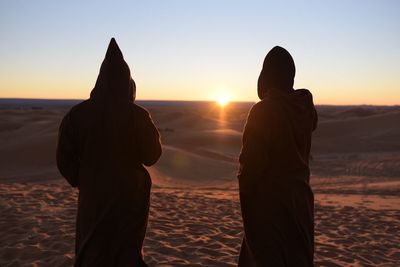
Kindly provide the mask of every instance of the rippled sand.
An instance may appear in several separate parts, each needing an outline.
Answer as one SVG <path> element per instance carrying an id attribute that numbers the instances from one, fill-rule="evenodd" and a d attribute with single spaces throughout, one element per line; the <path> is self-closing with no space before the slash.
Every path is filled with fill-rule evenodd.
<path id="1" fill-rule="evenodd" d="M 144 247 L 146 261 L 152 266 L 232 266 L 236 264 L 242 236 L 242 226 L 237 190 L 172 188 L 155 187 L 152 195 L 149 225 Z M 47 184 L 6 183 L 0 184 L 0 245 L 0 266 L 21 266 L 27 264 L 31 266 L 71 266 L 73 262 L 74 234 L 77 192 L 64 182 Z M 400 206 L 400 199 L 390 196 L 384 198 L 377 196 L 367 197 L 353 196 L 353 201 L 347 201 L 349 196 L 316 194 L 316 245 L 315 262 L 317 266 L 396 266 L 400 261 L 400 211 L 395 208 Z M 392 204 L 386 207 L 378 206 L 382 200 Z"/>

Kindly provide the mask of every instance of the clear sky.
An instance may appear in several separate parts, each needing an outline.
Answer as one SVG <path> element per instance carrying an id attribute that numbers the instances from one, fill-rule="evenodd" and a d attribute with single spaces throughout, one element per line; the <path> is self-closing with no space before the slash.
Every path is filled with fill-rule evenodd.
<path id="1" fill-rule="evenodd" d="M 297 69 L 295 88 L 309 88 L 313 93 L 316 104 L 400 104 L 400 1 L 377 0 L 295 1 L 177 0 L 117 1 L 36 1 L 2 0 L 0 4 L 0 97 L 37 98 L 87 98 L 94 84 L 110 38 L 115 37 L 130 67 L 138 89 L 138 99 L 212 100 L 222 95 L 237 101 L 257 101 L 256 82 L 266 53 L 275 45 L 283 46 L 293 55 Z"/>

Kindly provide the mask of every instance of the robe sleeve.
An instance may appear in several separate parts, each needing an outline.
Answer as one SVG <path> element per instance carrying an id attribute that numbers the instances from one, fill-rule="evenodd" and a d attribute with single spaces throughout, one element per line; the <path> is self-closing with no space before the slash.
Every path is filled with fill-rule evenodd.
<path id="1" fill-rule="evenodd" d="M 140 109 L 140 115 L 137 122 L 138 136 L 139 159 L 141 163 L 147 166 L 151 166 L 157 162 L 161 155 L 162 151 L 159 132 L 154 124 L 152 119 L 147 111 L 143 109 Z"/>
<path id="2" fill-rule="evenodd" d="M 267 109 L 263 109 L 261 105 L 255 104 L 249 113 L 247 121 L 244 130 L 242 141 L 242 147 L 239 159 L 240 166 L 238 175 L 240 191 L 242 193 L 251 193 L 257 185 L 257 182 L 261 179 L 267 167 L 268 159 L 268 140 L 271 140 L 271 127 L 272 127 L 270 115 Z"/>
<path id="3" fill-rule="evenodd" d="M 313 120 L 312 131 L 315 131 L 317 127 L 318 121 L 318 114 L 314 106 L 313 111 Z"/>
<path id="4" fill-rule="evenodd" d="M 73 141 L 76 140 L 74 135 L 72 122 L 71 121 L 71 115 L 69 112 L 63 119 L 59 128 L 58 141 L 56 156 L 57 166 L 59 170 L 62 175 L 69 183 L 72 187 L 76 187 L 78 184 L 79 162 L 78 151 L 76 142 Z"/>
<path id="5" fill-rule="evenodd" d="M 311 130 L 312 132 L 316 130 L 318 122 L 318 114 L 313 101 L 313 96 L 310 91 L 307 90 L 307 91 L 309 95 L 310 100 L 309 100 L 311 104 L 312 108 L 312 126 Z"/>

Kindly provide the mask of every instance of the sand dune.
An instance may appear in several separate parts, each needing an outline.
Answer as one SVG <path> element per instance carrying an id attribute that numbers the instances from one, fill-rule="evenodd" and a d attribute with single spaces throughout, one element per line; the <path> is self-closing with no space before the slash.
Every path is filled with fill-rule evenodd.
<path id="1" fill-rule="evenodd" d="M 166 145 L 163 145 L 163 155 L 155 168 L 159 175 L 166 177 L 173 177 L 172 182 L 188 185 L 192 185 L 203 186 L 207 185 L 218 184 L 222 181 L 232 181 L 232 177 L 235 177 L 237 166 L 233 163 L 215 159 L 216 155 L 205 155 L 197 154 L 196 151 L 188 151 Z"/>
<path id="2" fill-rule="evenodd" d="M 233 103 L 223 110 L 212 103 L 161 104 L 148 103 L 148 108 L 161 131 L 164 153 L 157 165 L 150 168 L 154 183 L 149 227 L 145 244 L 146 260 L 153 266 L 235 266 L 242 236 L 242 228 L 236 181 L 237 161 L 241 143 L 241 132 L 251 103 Z M 400 261 L 399 242 L 400 215 L 400 107 L 345 107 L 319 106 L 320 124 L 314 137 L 311 181 L 316 197 L 316 266 L 397 266 Z M 0 106 L 0 225 L 0 266 L 20 266 L 25 264 L 44 266 L 71 266 L 73 259 L 75 218 L 77 193 L 60 176 L 55 166 L 55 151 L 58 125 L 69 106 L 48 102 L 34 105 L 29 101 L 24 104 L 7 103 Z"/>
<path id="3" fill-rule="evenodd" d="M 314 153 L 338 153 L 361 152 L 377 152 L 400 151 L 400 110 L 382 115 L 376 115 L 360 118 L 353 118 L 344 120 L 328 121 L 322 121 L 319 125 L 314 137 L 313 149 Z M 329 142 L 332 138 L 333 135 L 335 137 L 334 142 Z"/>

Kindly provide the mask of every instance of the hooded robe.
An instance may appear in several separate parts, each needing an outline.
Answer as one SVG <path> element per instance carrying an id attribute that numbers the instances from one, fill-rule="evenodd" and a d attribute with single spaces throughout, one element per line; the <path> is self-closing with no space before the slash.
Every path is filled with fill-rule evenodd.
<path id="1" fill-rule="evenodd" d="M 311 93 L 305 89 L 294 90 L 293 85 L 295 70 L 294 62 L 290 54 L 284 49 L 280 47 L 274 47 L 266 56 L 258 83 L 258 94 L 261 100 L 250 110 L 243 134 L 241 154 L 239 158 L 240 166 L 238 175 L 241 206 L 245 235 L 243 239 L 239 260 L 239 266 L 249 267 L 254 266 L 271 267 L 288 266 L 313 266 L 314 232 L 314 199 L 309 183 L 309 159 L 311 143 L 311 136 L 317 125 L 317 114 L 314 107 Z"/>
<path id="2" fill-rule="evenodd" d="M 75 266 L 148 266 L 143 262 L 142 248 L 148 217 L 151 182 L 149 174 L 143 165 L 150 166 L 158 160 L 161 154 L 161 147 L 159 134 L 148 112 L 134 103 L 135 93 L 135 84 L 131 77 L 129 68 L 114 38 L 112 38 L 95 85 L 89 99 L 73 107 L 65 116 L 60 124 L 57 152 L 57 164 L 61 173 L 71 185 L 79 189 L 78 208 L 76 227 Z"/>

